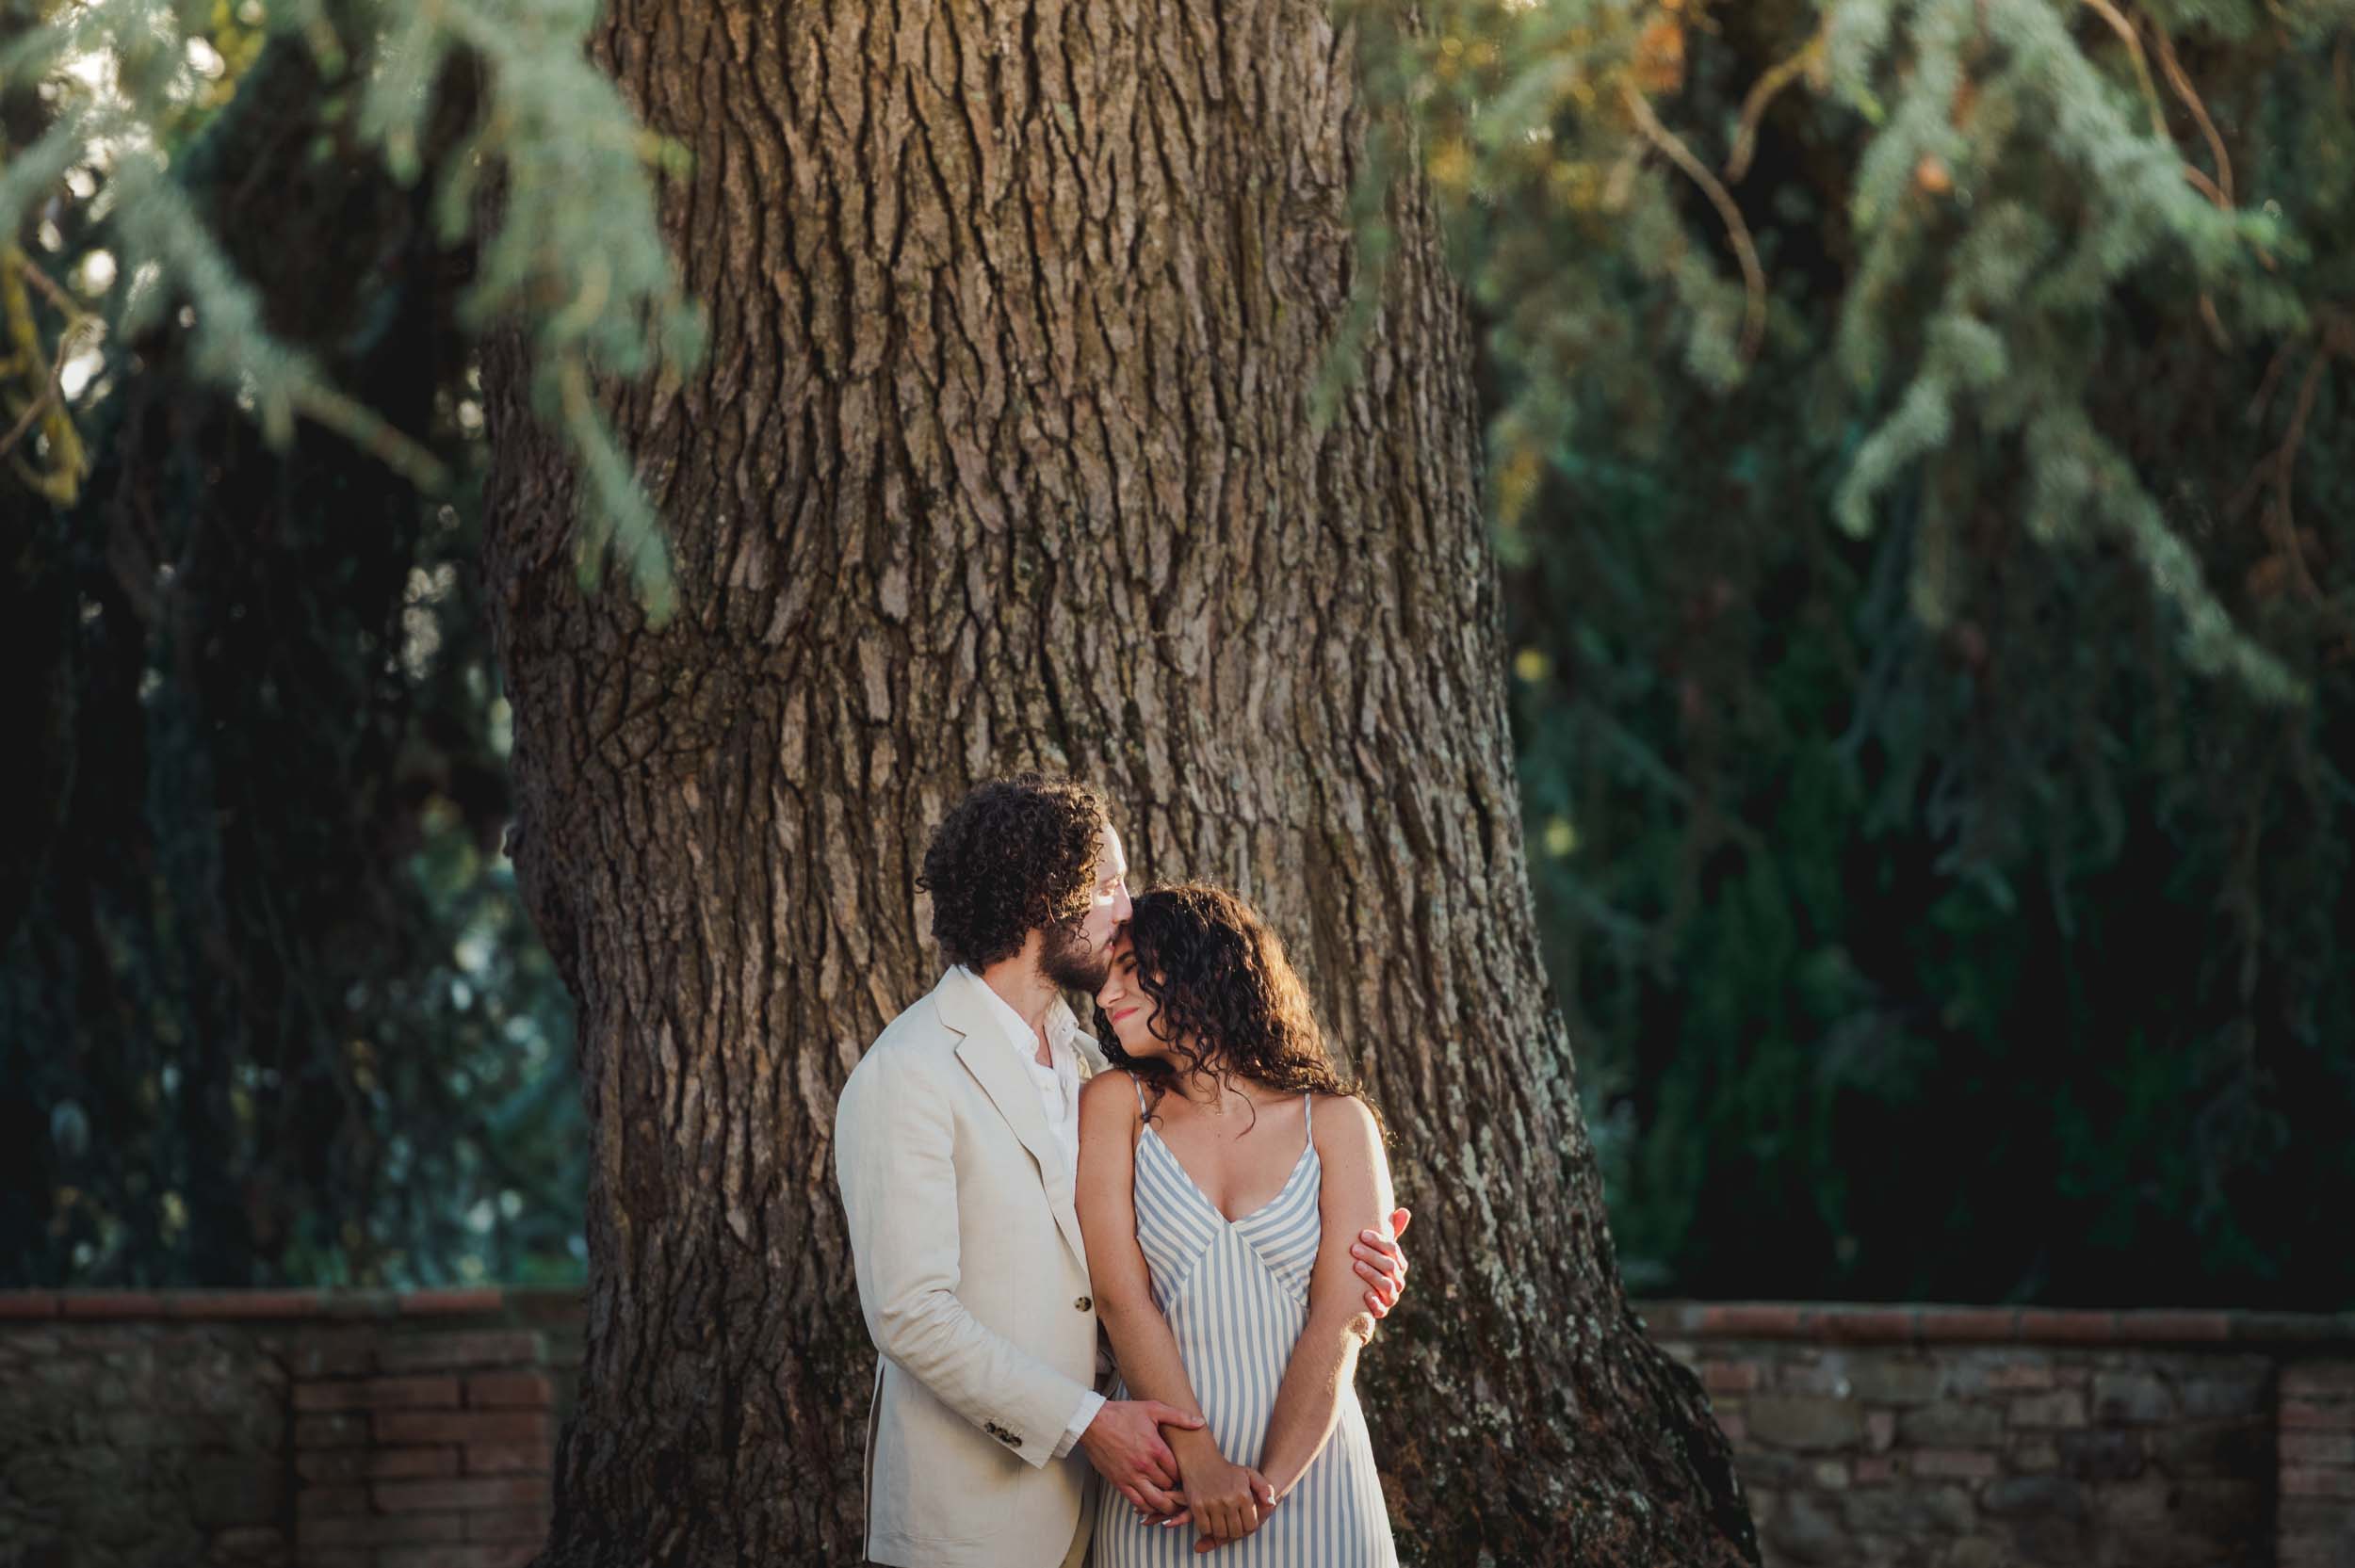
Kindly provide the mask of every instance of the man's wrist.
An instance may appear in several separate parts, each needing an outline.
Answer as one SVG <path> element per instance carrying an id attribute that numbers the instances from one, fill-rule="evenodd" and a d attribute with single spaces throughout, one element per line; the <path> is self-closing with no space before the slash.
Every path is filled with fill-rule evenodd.
<path id="1" fill-rule="evenodd" d="M 1107 1402 L 1104 1396 L 1091 1390 L 1085 1394 L 1053 1451 L 1053 1457 L 1059 1459 L 1067 1455 L 1080 1441 Z"/>

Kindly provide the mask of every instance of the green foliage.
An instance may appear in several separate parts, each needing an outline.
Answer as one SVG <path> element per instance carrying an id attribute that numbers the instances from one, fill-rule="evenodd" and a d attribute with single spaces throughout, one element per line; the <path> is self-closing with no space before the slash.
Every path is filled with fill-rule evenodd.
<path id="1" fill-rule="evenodd" d="M 581 46 L 598 8 L 590 0 L 402 4 L 388 0 L 243 0 L 233 12 L 207 0 L 95 0 L 67 7 L 0 51 L 0 89 L 37 88 L 55 114 L 38 141 L 6 151 L 0 176 L 0 227 L 15 231 L 27 209 L 77 169 L 98 184 L 91 244 L 108 249 L 119 282 L 101 302 L 116 339 L 134 339 L 182 300 L 192 366 L 236 396 L 282 447 L 299 414 L 336 429 L 423 489 L 439 492 L 451 481 L 438 458 L 327 378 L 308 347 L 270 329 L 263 301 L 190 204 L 168 149 L 203 121 L 191 104 L 225 105 L 234 94 L 205 92 L 200 62 L 252 57 L 255 33 L 307 49 L 331 85 L 330 120 L 349 114 L 350 138 L 319 143 L 318 157 L 366 151 L 404 186 L 427 172 L 421 148 L 428 118 L 454 73 L 476 89 L 475 119 L 457 154 L 433 160 L 437 216 L 447 243 L 476 234 L 485 176 L 499 184 L 498 222 L 478 236 L 477 270 L 457 308 L 460 324 L 478 335 L 513 323 L 530 344 L 534 411 L 561 432 L 585 478 L 577 558 L 583 587 L 593 584 L 617 546 L 654 623 L 668 619 L 673 594 L 663 534 L 593 392 L 593 376 L 683 375 L 702 355 L 702 317 L 679 288 L 656 220 L 650 163 L 677 164 L 682 153 L 642 130 Z"/>
<path id="2" fill-rule="evenodd" d="M 1377 88 L 1420 139 L 1484 322 L 1533 870 L 1632 1283 L 1711 1294 L 2346 1305 L 2355 1279 L 2324 1195 L 2355 1180 L 2355 991 L 2336 951 L 2354 923 L 2355 618 L 2345 372 L 2355 364 L 2348 5 L 2073 6 L 2047 0 L 1869 0 L 1745 7 L 1519 0 L 1428 8 L 1425 31 L 1372 42 Z"/>
<path id="3" fill-rule="evenodd" d="M 418 135 L 427 187 L 358 157 L 350 89 L 317 66 L 327 37 L 241 36 L 217 13 L 207 62 L 143 171 L 117 158 L 66 171 L 23 245 L 35 267 L 57 265 L 106 313 L 107 336 L 74 402 L 94 466 L 70 508 L 17 492 L 7 514 L 15 549 L 0 595 L 33 796 L 0 844 L 0 1070 L 15 1091 L 0 1113 L 0 1243 L 18 1284 L 426 1284 L 577 1276 L 585 1151 L 569 1059 L 570 1003 L 527 922 L 499 841 L 508 817 L 506 726 L 477 585 L 483 415 L 432 218 L 464 93 L 441 93 Z M 267 448 L 252 417 L 276 384 L 298 412 L 342 383 L 393 438 L 362 447 L 300 420 Z M 380 459 L 402 443 L 429 455 L 447 484 L 438 500 L 391 479 Z M 279 197 L 260 229 L 245 219 L 276 185 Z"/>

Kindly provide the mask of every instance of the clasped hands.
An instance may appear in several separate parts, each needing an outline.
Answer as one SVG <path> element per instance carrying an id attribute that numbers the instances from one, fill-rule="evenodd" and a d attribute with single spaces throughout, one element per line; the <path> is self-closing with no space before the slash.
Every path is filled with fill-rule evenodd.
<path id="1" fill-rule="evenodd" d="M 1106 1480 L 1128 1499 L 1141 1521 L 1174 1529 L 1194 1522 L 1200 1532 L 1194 1550 L 1201 1555 L 1256 1531 L 1278 1502 L 1278 1488 L 1256 1467 L 1233 1463 L 1222 1453 L 1198 1416 L 1152 1399 L 1107 1405 L 1085 1435 L 1092 1462 Z M 1403 1289 L 1406 1261 L 1396 1241 L 1411 1216 L 1403 1208 L 1393 1213 L 1390 1237 L 1367 1229 L 1351 1247 L 1356 1271 L 1369 1282 L 1365 1303 L 1373 1319 L 1385 1317 Z"/>

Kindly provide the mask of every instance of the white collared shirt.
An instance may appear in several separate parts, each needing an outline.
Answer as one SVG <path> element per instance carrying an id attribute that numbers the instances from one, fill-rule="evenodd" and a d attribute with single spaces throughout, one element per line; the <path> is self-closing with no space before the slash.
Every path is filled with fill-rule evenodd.
<path id="1" fill-rule="evenodd" d="M 1046 1123 L 1064 1151 L 1065 1173 L 1077 1179 L 1077 1107 L 1080 1082 L 1078 1053 L 1072 1038 L 1079 1033 L 1078 1020 L 1059 996 L 1048 1010 L 1043 1024 L 1051 1060 L 1048 1065 L 1037 1061 L 1039 1033 L 969 966 L 957 966 L 978 989 L 1037 1091 Z"/>
<path id="2" fill-rule="evenodd" d="M 1051 1062 L 1044 1065 L 1036 1059 L 1040 1033 L 974 970 L 961 964 L 955 966 L 984 1000 L 983 1005 L 999 1023 L 1006 1045 L 1016 1055 L 1039 1096 L 1044 1118 L 1064 1155 L 1065 1173 L 1077 1182 L 1077 1116 L 1080 1083 L 1078 1050 L 1072 1040 L 1080 1031 L 1077 1018 L 1059 996 L 1050 1007 L 1043 1023 Z M 1103 1395 L 1088 1390 L 1053 1452 L 1056 1458 L 1065 1457 L 1106 1402 Z"/>

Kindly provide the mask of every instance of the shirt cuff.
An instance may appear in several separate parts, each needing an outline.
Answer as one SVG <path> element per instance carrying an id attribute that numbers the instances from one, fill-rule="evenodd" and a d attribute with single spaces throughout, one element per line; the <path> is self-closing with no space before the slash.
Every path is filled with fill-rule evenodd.
<path id="1" fill-rule="evenodd" d="M 1072 1420 L 1054 1449 L 1052 1458 L 1061 1459 L 1068 1454 L 1106 1402 L 1105 1396 L 1089 1390 L 1084 1396 Z"/>

